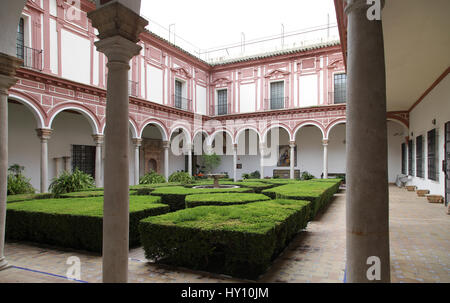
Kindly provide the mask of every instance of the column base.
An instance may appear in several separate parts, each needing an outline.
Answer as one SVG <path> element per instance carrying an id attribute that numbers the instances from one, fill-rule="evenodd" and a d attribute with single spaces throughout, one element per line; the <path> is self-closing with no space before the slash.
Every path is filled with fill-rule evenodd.
<path id="1" fill-rule="evenodd" d="M 0 260 L 0 271 L 7 269 L 11 267 L 4 257 L 1 259 Z"/>

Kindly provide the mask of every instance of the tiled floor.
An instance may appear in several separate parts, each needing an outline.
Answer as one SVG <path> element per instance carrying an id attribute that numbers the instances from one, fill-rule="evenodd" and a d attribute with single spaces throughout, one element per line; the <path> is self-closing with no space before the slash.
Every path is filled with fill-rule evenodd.
<path id="1" fill-rule="evenodd" d="M 392 282 L 450 282 L 450 218 L 442 204 L 428 204 L 425 198 L 418 198 L 416 194 L 396 187 L 390 187 L 390 212 L 391 276 Z M 279 256 L 267 273 L 260 277 L 259 282 L 342 282 L 344 278 L 345 264 L 345 193 L 341 192 L 323 213 L 310 223 L 306 229 L 295 238 L 283 254 Z M 101 257 L 83 252 L 65 251 L 22 243 L 7 243 L 6 248 L 6 258 L 13 267 L 0 272 L 0 282 L 70 282 L 65 277 L 70 265 L 66 264 L 68 257 L 77 256 L 81 261 L 81 280 L 89 282 L 101 282 Z M 141 248 L 130 251 L 129 272 L 129 282 L 239 282 L 239 280 L 224 276 L 167 267 L 146 262 L 143 251 Z"/>

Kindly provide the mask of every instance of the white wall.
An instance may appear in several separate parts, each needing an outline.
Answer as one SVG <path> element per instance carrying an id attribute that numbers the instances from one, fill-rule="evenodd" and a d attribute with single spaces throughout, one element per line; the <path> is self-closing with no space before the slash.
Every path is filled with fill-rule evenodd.
<path id="1" fill-rule="evenodd" d="M 8 160 L 8 167 L 14 164 L 18 164 L 25 167 L 24 174 L 26 177 L 31 178 L 31 184 L 35 189 L 39 190 L 40 186 L 40 141 L 35 130 L 37 126 L 36 120 L 32 113 L 24 105 L 8 102 L 8 112 L 9 116 L 8 123 L 8 151 L 9 155 Z"/>
<path id="2" fill-rule="evenodd" d="M 299 106 L 302 107 L 314 106 L 317 105 L 318 96 L 317 95 L 318 87 L 317 76 L 318 75 L 314 74 L 313 75 L 309 75 L 303 76 L 300 77 L 300 84 L 299 91 L 300 89 L 299 100 Z"/>
<path id="3" fill-rule="evenodd" d="M 199 85 L 196 85 L 196 91 L 197 97 L 196 95 L 197 109 L 197 113 L 199 114 L 206 115 L 207 113 L 207 92 L 206 87 L 203 87 Z"/>
<path id="4" fill-rule="evenodd" d="M 306 171 L 313 175 L 319 179 L 323 171 L 323 151 L 322 140 L 323 136 L 321 131 L 317 127 L 313 126 L 305 126 L 300 129 L 297 133 L 296 137 L 297 153 L 297 168 L 302 172 Z M 333 172 L 330 169 L 329 172 Z"/>
<path id="5" fill-rule="evenodd" d="M 387 123 L 388 145 L 388 174 L 390 183 L 395 183 L 397 175 L 401 174 L 401 145 L 404 141 L 404 138 L 409 134 L 405 127 L 396 122 L 388 121 Z"/>
<path id="6" fill-rule="evenodd" d="M 150 65 L 147 65 L 147 94 L 148 92 L 147 98 L 148 100 L 162 104 L 163 98 L 163 74 L 162 70 L 154 67 Z"/>
<path id="7" fill-rule="evenodd" d="M 55 74 L 59 73 L 58 72 L 58 43 L 57 32 L 56 21 L 52 19 L 50 19 L 50 65 L 51 71 Z"/>
<path id="8" fill-rule="evenodd" d="M 255 112 L 255 97 L 256 99 L 255 92 L 255 84 L 246 84 L 240 86 L 240 112 L 243 113 L 251 112 Z"/>
<path id="9" fill-rule="evenodd" d="M 413 139 L 420 135 L 424 135 L 424 146 L 425 166 L 424 168 L 425 178 L 413 177 L 409 184 L 415 185 L 420 189 L 429 189 L 431 194 L 445 195 L 445 176 L 441 168 L 444 157 L 444 147 L 445 133 L 444 131 L 445 123 L 450 121 L 450 75 L 447 75 L 410 113 L 410 128 L 409 132 L 414 134 Z M 427 132 L 434 128 L 438 130 L 438 164 L 437 168 L 439 172 L 439 181 L 428 180 L 427 157 Z M 431 122 L 436 118 L 436 126 Z"/>
<path id="10" fill-rule="evenodd" d="M 328 173 L 346 173 L 346 124 L 339 124 L 334 127 L 331 131 L 329 135 L 328 150 Z"/>
<path id="11" fill-rule="evenodd" d="M 91 60 L 90 51 L 90 41 L 68 31 L 61 29 L 61 47 L 62 77 L 68 79 L 86 84 L 90 84 L 90 64 Z"/>

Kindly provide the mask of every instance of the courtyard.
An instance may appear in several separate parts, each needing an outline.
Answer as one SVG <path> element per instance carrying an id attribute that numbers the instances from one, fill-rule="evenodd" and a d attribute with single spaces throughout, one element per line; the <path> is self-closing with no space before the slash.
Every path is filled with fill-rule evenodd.
<path id="1" fill-rule="evenodd" d="M 429 204 L 425 198 L 418 197 L 415 192 L 409 192 L 404 189 L 390 186 L 389 191 L 390 202 L 389 206 L 390 226 L 391 276 L 392 282 L 401 283 L 450 282 L 450 237 L 447 232 L 450 227 L 448 217 L 442 204 Z M 313 221 L 309 222 L 308 226 L 298 234 L 284 251 L 273 263 L 269 270 L 259 278 L 257 282 L 277 282 L 306 283 L 310 282 L 339 283 L 345 282 L 345 189 L 341 189 L 334 197 L 328 207 L 320 212 Z M 78 256 L 81 261 L 81 281 L 93 283 L 101 282 L 102 258 L 97 255 L 79 251 L 65 250 L 20 242 L 6 243 L 5 254 L 11 266 L 9 269 L 0 272 L 0 282 L 66 283 L 71 281 L 66 279 L 66 273 L 69 266 L 65 263 L 70 256 Z M 143 248 L 130 249 L 129 262 L 129 282 L 189 283 L 214 282 L 249 282 L 225 276 L 155 264 L 146 261 Z"/>

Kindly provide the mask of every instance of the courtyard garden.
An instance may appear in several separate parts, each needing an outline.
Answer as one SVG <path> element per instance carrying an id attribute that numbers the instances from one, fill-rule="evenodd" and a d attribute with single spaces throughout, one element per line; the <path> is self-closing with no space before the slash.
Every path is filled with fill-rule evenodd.
<path id="1" fill-rule="evenodd" d="M 211 179 L 196 179 L 179 172 L 166 182 L 152 172 L 153 176 L 144 176 L 141 180 L 142 184 L 130 187 L 129 205 L 130 217 L 130 247 L 142 246 L 147 259 L 153 262 L 229 275 L 240 278 L 255 279 L 267 270 L 273 261 L 299 232 L 331 201 L 333 196 L 339 189 L 340 179 L 289 180 L 285 179 L 247 179 L 237 182 L 227 179 L 220 180 L 221 188 L 214 188 Z M 81 186 L 65 186 L 58 181 L 70 183 L 70 176 L 64 175 L 63 180 L 52 181 L 54 190 L 47 194 L 24 193 L 8 196 L 6 235 L 8 241 L 23 241 L 100 253 L 102 249 L 103 189 L 92 187 L 89 179 Z"/>

